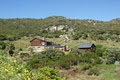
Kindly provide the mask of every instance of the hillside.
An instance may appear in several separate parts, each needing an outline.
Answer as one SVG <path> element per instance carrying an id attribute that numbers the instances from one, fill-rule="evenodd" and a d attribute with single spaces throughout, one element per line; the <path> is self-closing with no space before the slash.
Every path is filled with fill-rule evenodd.
<path id="1" fill-rule="evenodd" d="M 84 39 L 101 40 L 110 40 L 118 42 L 120 41 L 119 37 L 120 35 L 120 20 L 119 18 L 111 20 L 107 22 L 94 20 L 86 19 L 88 20 L 71 19 L 66 18 L 61 16 L 53 16 L 43 19 L 31 19 L 27 18 L 19 19 L 20 18 L 12 19 L 0 19 L 0 40 L 16 40 L 22 38 L 20 37 L 29 36 L 40 36 L 50 38 L 57 38 L 61 35 L 66 35 L 71 39 L 72 39 L 76 40 L 80 38 Z"/>
<path id="2" fill-rule="evenodd" d="M 111 20 L 107 22 L 94 20 L 86 20 L 70 19 L 60 16 L 53 16 L 43 19 L 0 19 L 0 59 L 1 63 L 5 63 L 4 64 L 0 64 L 1 68 L 0 80 L 4 80 L 8 79 L 15 80 L 49 80 L 82 80 L 119 80 L 120 78 L 120 24 L 120 20 L 119 18 Z M 61 51 L 57 49 L 46 49 L 45 51 L 39 52 L 33 52 L 33 48 L 29 48 L 30 44 L 30 40 L 31 40 L 36 36 L 45 37 L 45 41 L 46 40 L 53 42 L 57 44 L 61 44 L 66 45 L 69 49 L 69 51 L 65 52 Z M 96 46 L 96 50 L 95 52 L 91 52 L 83 51 L 77 48 L 79 44 L 83 44 L 81 43 L 94 43 Z M 10 56 L 7 55 L 9 54 Z"/>

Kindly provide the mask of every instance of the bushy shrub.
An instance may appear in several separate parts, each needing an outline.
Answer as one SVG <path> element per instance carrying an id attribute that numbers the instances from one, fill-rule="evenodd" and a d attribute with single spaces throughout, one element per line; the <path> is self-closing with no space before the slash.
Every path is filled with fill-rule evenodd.
<path id="1" fill-rule="evenodd" d="M 64 53 L 64 52 L 61 51 L 56 49 L 48 49 L 48 50 L 41 52 L 43 58 L 44 57 L 45 57 L 52 60 L 56 60 L 65 54 Z"/>
<path id="2" fill-rule="evenodd" d="M 40 53 L 36 53 L 31 60 L 29 60 L 28 64 L 33 68 L 46 67 L 44 66 L 55 67 L 57 65 L 57 61 L 63 56 L 64 56 L 64 52 L 57 50 L 53 49 L 55 50 L 51 49 L 49 49 Z"/>
<path id="3" fill-rule="evenodd" d="M 79 33 L 75 33 L 77 34 L 72 35 L 72 39 L 74 40 L 78 40 L 81 36 L 81 34 Z"/>
<path id="4" fill-rule="evenodd" d="M 107 56 L 107 52 L 106 48 L 105 48 L 101 45 L 96 45 L 96 49 L 95 53 L 100 57 Z"/>
<path id="5" fill-rule="evenodd" d="M 87 63 L 85 63 L 81 65 L 83 67 L 80 69 L 85 70 L 87 70 L 91 68 L 93 66 Z"/>
<path id="6" fill-rule="evenodd" d="M 0 49 L 2 49 L 2 50 L 6 48 L 6 43 L 4 42 L 0 42 Z"/>
<path id="7" fill-rule="evenodd" d="M 3 55 L 1 56 L 0 54 L 0 80 L 30 80 L 32 76 L 31 72 L 30 72 L 28 67 L 27 64 L 21 64 L 13 58 L 12 58 L 8 56 Z"/>
<path id="8" fill-rule="evenodd" d="M 88 37 L 87 33 L 84 33 L 82 36 L 83 39 L 87 39 Z"/>
<path id="9" fill-rule="evenodd" d="M 0 41 L 6 40 L 6 35 L 2 34 L 0 34 Z"/>
<path id="10" fill-rule="evenodd" d="M 73 66 L 78 64 L 78 56 L 76 56 L 72 54 L 67 54 L 69 55 L 66 55 L 60 58 L 60 59 L 58 63 L 59 68 L 65 69 L 69 69 Z"/>
<path id="11" fill-rule="evenodd" d="M 10 43 L 9 42 L 7 46 L 9 55 L 13 56 L 15 48 L 15 45 Z"/>
<path id="12" fill-rule="evenodd" d="M 37 70 L 38 73 L 34 75 L 36 76 L 37 74 L 37 79 L 33 79 L 36 80 L 62 80 L 62 78 L 57 70 L 56 70 L 52 68 L 42 68 Z"/>
<path id="13" fill-rule="evenodd" d="M 60 31 L 55 31 L 51 32 L 47 31 L 42 33 L 44 37 L 51 38 L 59 38 L 59 36 L 64 34 L 64 32 Z M 46 33 L 47 33 L 47 34 L 46 35 Z M 41 37 L 41 34 L 40 35 Z"/>
<path id="14" fill-rule="evenodd" d="M 76 47 L 73 49 L 72 50 L 70 53 L 74 55 L 79 56 L 83 54 L 83 52 L 79 49 Z"/>
<path id="15" fill-rule="evenodd" d="M 82 63 L 88 63 L 93 65 L 100 64 L 101 63 L 101 59 L 99 57 L 96 53 L 87 53 L 85 54 L 81 56 L 80 55 L 79 61 Z"/>
<path id="16" fill-rule="evenodd" d="M 30 54 L 28 53 L 20 53 L 19 58 L 20 56 L 21 61 L 26 60 L 30 57 Z"/>
<path id="17" fill-rule="evenodd" d="M 35 55 L 34 56 L 28 63 L 31 67 L 35 69 L 38 68 L 47 67 L 51 67 L 63 69 L 70 69 L 71 66 L 77 65 L 77 64 L 79 60 L 78 56 L 76 56 L 72 54 L 64 55 L 64 53 L 60 51 L 56 50 L 46 50 L 48 51 L 44 51 Z"/>
<path id="18" fill-rule="evenodd" d="M 96 37 L 98 38 L 96 39 L 101 40 L 106 40 L 106 37 L 102 35 L 100 35 Z"/>
<path id="19" fill-rule="evenodd" d="M 105 63 L 110 64 L 112 64 L 116 61 L 120 61 L 120 50 L 119 49 L 111 48 L 109 49 L 108 49 L 107 62 Z"/>
<path id="20" fill-rule="evenodd" d="M 89 75 L 97 75 L 97 77 L 100 73 L 99 74 L 99 69 L 96 67 L 92 67 L 94 68 L 90 68 L 88 74 Z"/>
<path id="21" fill-rule="evenodd" d="M 6 56 L 5 54 L 1 56 L 0 54 L 0 64 L 1 62 L 0 67 L 0 80 L 62 80 L 62 78 L 57 70 L 56 70 L 52 68 L 49 68 L 45 67 L 47 68 L 42 68 L 34 70 L 30 70 L 29 66 L 24 62 L 25 63 L 21 63 L 13 58 L 14 57 Z"/>

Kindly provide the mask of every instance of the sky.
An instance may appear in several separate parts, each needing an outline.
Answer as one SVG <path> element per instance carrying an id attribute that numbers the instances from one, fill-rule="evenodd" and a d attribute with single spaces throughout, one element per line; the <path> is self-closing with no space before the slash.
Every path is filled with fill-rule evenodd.
<path id="1" fill-rule="evenodd" d="M 0 18 L 37 18 L 35 19 L 45 18 L 51 16 L 62 16 L 73 19 L 92 19 L 97 20 L 108 21 L 112 19 L 119 18 L 120 18 L 120 0 L 0 0 Z"/>

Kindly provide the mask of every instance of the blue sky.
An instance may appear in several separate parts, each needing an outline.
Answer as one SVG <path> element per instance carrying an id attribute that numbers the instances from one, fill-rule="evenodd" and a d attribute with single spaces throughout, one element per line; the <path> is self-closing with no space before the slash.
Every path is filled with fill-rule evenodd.
<path id="1" fill-rule="evenodd" d="M 68 18 L 77 19 L 91 19 L 107 21 L 112 19 L 119 18 L 120 18 L 120 0 L 0 0 L 0 18 L 35 18 L 39 19 L 40 18 L 44 18 L 50 16 L 55 16 L 53 15 L 59 16 L 63 16 Z"/>

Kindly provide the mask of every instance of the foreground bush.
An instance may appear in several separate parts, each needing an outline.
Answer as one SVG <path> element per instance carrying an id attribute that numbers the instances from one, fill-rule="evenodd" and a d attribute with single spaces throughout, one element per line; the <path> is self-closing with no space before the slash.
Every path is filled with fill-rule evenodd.
<path id="1" fill-rule="evenodd" d="M 32 77 L 30 72 L 29 69 L 28 69 L 26 64 L 21 64 L 18 62 L 13 58 L 6 56 L 3 55 L 2 57 L 0 54 L 0 80 L 11 80 L 9 79 L 14 80 L 30 80 L 31 78 Z"/>
<path id="2" fill-rule="evenodd" d="M 28 63 L 31 67 L 31 68 L 35 69 L 40 68 L 47 67 L 45 66 L 50 67 L 55 67 L 56 66 L 59 59 L 63 56 L 64 56 L 64 53 L 58 50 L 49 49 L 49 50 L 44 51 L 40 53 L 36 53 L 31 60 L 30 59 Z"/>
<path id="3" fill-rule="evenodd" d="M 84 71 L 85 70 L 89 70 L 92 66 L 92 65 L 85 63 L 83 64 L 82 65 L 82 70 Z"/>
<path id="4" fill-rule="evenodd" d="M 49 67 L 63 69 L 70 69 L 71 67 L 72 66 L 77 65 L 79 61 L 79 58 L 77 57 L 80 57 L 72 54 L 64 55 L 64 53 L 60 51 L 56 50 L 50 50 L 52 49 L 45 51 L 44 51 L 40 53 L 36 53 L 31 60 L 28 61 L 28 64 L 32 67 L 30 68 L 37 69 L 38 68 Z"/>
<path id="5" fill-rule="evenodd" d="M 74 54 L 68 54 L 70 55 L 66 55 L 60 58 L 59 62 L 58 60 L 58 65 L 57 66 L 62 69 L 69 69 L 73 66 L 78 64 L 79 59 L 78 56 L 72 55 Z"/>
<path id="6" fill-rule="evenodd" d="M 17 61 L 12 57 L 4 55 L 0 55 L 0 80 L 61 80 L 62 78 L 57 70 L 56 70 L 52 68 L 42 68 L 34 70 L 30 70 L 29 66 L 25 63 L 21 63 L 18 61 Z"/>
<path id="7" fill-rule="evenodd" d="M 34 71 L 35 74 L 33 76 L 33 80 L 62 80 L 62 78 L 57 70 L 53 69 L 54 68 L 50 68 L 44 67 L 46 68 L 41 68 L 37 70 Z"/>
<path id="8" fill-rule="evenodd" d="M 96 67 L 92 67 L 94 68 L 90 68 L 88 74 L 89 75 L 97 75 L 97 77 L 100 73 L 99 74 L 99 69 Z"/>

